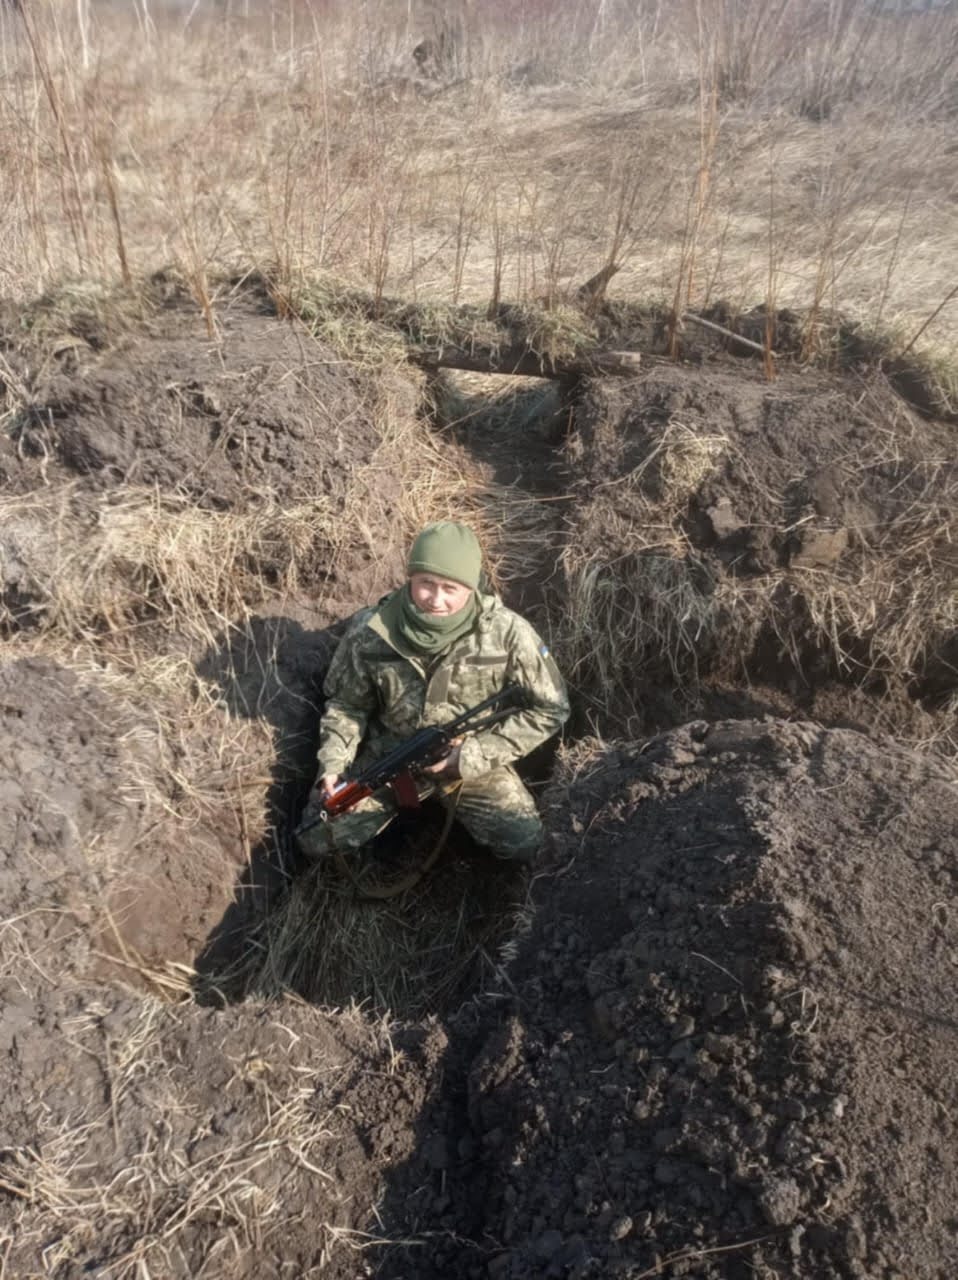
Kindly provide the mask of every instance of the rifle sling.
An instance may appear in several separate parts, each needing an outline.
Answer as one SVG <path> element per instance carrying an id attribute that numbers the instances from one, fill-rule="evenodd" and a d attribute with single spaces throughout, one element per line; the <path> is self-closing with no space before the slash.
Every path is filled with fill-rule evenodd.
<path id="1" fill-rule="evenodd" d="M 449 790 L 456 795 L 453 803 L 448 806 L 443 827 L 438 839 L 430 852 L 422 862 L 396 881 L 381 885 L 364 885 L 359 877 L 352 871 L 344 854 L 334 847 L 333 852 L 334 859 L 340 871 L 351 884 L 358 899 L 368 901 L 381 901 L 394 898 L 416 886 L 434 866 L 446 844 L 457 812 L 462 783 L 457 783 Z"/>

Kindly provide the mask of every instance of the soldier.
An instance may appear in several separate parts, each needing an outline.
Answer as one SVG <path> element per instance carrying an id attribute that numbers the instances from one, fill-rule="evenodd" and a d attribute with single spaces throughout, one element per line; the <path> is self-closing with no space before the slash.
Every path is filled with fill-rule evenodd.
<path id="1" fill-rule="evenodd" d="M 351 620 L 333 658 L 325 682 L 326 706 L 320 725 L 319 772 L 314 794 L 316 800 L 332 791 L 354 761 L 361 769 L 425 725 L 442 723 L 515 681 L 527 691 L 528 705 L 501 722 L 458 741 L 443 760 L 429 768 L 434 792 L 445 806 L 456 805 L 455 814 L 476 840 L 502 859 L 532 861 L 542 842 L 542 826 L 532 797 L 515 772 L 514 762 L 560 730 L 570 711 L 564 682 L 549 652 L 532 627 L 484 588 L 480 545 L 470 528 L 450 521 L 428 525 L 415 540 L 407 562 L 408 581 L 373 607 L 360 610 Z M 396 817 L 397 807 L 393 794 L 383 791 L 361 802 L 355 809 L 300 836 L 305 852 L 355 849 L 367 843 Z"/>

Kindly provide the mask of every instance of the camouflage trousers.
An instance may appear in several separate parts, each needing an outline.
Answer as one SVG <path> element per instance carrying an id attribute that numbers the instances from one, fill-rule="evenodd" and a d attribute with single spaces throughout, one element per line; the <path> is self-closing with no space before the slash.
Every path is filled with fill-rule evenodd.
<path id="1" fill-rule="evenodd" d="M 511 766 L 505 766 L 456 786 L 433 787 L 427 794 L 435 795 L 447 810 L 454 807 L 456 817 L 475 840 L 501 859 L 528 862 L 534 858 L 542 844 L 543 828 L 533 798 Z M 333 848 L 343 851 L 354 850 L 366 844 L 389 825 L 400 811 L 391 790 L 385 789 L 363 801 L 348 813 L 313 828 L 299 837 L 300 846 L 307 855 L 321 855 Z M 306 821 L 312 814 L 309 807 L 303 816 Z"/>

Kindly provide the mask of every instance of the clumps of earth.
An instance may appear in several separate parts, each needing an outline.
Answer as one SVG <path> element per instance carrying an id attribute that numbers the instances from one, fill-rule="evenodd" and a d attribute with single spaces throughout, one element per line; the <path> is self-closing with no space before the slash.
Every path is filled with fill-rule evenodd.
<path id="1" fill-rule="evenodd" d="M 423 1143 L 390 1192 L 391 1225 L 449 1231 L 423 1255 L 409 1251 L 385 1274 L 521 1277 L 677 1275 L 940 1276 L 958 1227 L 953 1214 L 956 1014 L 954 923 L 948 912 L 958 870 L 958 802 L 952 770 L 887 743 L 879 746 L 850 731 L 772 720 L 696 722 L 637 745 L 581 744 L 566 756 L 545 801 L 552 838 L 549 870 L 537 886 L 535 915 L 512 964 L 497 1009 L 466 1010 L 451 1021 L 442 1093 L 426 1113 Z"/>
<path id="2" fill-rule="evenodd" d="M 669 1276 L 940 1280 L 955 1255 L 958 797 L 950 740 L 956 699 L 948 547 L 952 474 L 944 426 L 916 416 L 875 373 L 784 369 L 777 383 L 717 348 L 682 366 L 654 362 L 637 382 L 594 379 L 543 397 L 523 384 L 521 448 L 502 405 L 463 424 L 420 411 L 421 380 L 384 361 L 352 365 L 300 324 L 277 320 L 261 290 L 232 287 L 211 340 L 185 293 L 157 279 L 146 308 L 47 300 L 6 333 L 0 466 L 0 759 L 0 1256 L 9 1275 L 441 1277 L 499 1280 Z M 502 881 L 456 833 L 430 882 L 387 904 L 358 903 L 330 871 L 319 929 L 302 910 L 304 875 L 288 840 L 309 783 L 323 673 L 344 616 L 396 580 L 407 535 L 451 498 L 487 531 L 504 592 L 548 634 L 572 681 L 581 734 L 537 766 L 548 847 L 529 882 Z M 280 937 L 305 978 L 267 989 Z M 324 989 L 318 961 L 343 952 L 350 962 Z M 922 618 L 909 628 L 902 587 L 909 584 Z M 359 969 L 375 934 L 375 973 Z"/>
<path id="3" fill-rule="evenodd" d="M 563 554 L 564 588 L 574 606 L 568 641 L 575 660 L 592 678 L 616 683 L 622 709 L 634 708 L 633 725 L 649 719 L 649 684 L 663 685 L 663 716 L 674 715 L 674 694 L 686 692 L 689 712 L 702 705 L 703 694 L 751 684 L 770 710 L 796 709 L 829 722 L 885 729 L 917 741 L 955 732 L 955 673 L 958 656 L 958 558 L 955 547 L 958 476 L 953 425 L 920 418 L 875 371 L 783 367 L 772 382 L 749 362 L 738 368 L 701 358 L 689 369 L 658 361 L 638 380 L 598 379 L 583 388 L 565 448 L 576 498 Z"/>

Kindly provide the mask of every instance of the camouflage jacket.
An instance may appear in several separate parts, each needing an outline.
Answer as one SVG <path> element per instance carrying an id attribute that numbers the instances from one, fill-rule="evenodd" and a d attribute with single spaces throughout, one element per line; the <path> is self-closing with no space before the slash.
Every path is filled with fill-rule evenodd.
<path id="1" fill-rule="evenodd" d="M 514 681 L 522 685 L 530 694 L 530 705 L 500 723 L 465 738 L 460 753 L 460 774 L 466 781 L 521 758 L 559 730 L 569 715 L 568 694 L 555 662 L 531 625 L 503 605 L 496 595 L 478 595 L 479 612 L 473 629 L 435 659 L 397 650 L 388 638 L 377 607 L 365 608 L 353 616 L 328 669 L 324 689 L 327 701 L 320 728 L 319 766 L 321 774 L 338 774 L 348 769 L 361 749 L 364 760 L 372 759 L 396 745 L 423 725 L 442 723 Z"/>

